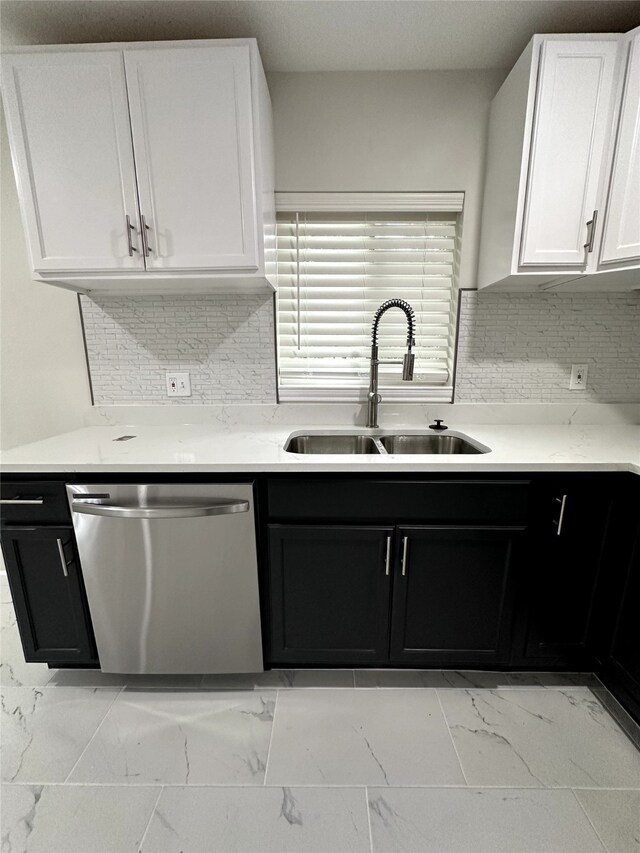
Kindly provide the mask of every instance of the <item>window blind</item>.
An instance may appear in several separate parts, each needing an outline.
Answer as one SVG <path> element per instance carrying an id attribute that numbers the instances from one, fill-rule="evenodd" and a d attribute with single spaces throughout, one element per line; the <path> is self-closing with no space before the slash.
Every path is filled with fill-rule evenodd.
<path id="1" fill-rule="evenodd" d="M 375 311 L 386 299 L 397 297 L 409 302 L 416 312 L 415 381 L 402 383 L 398 366 L 380 365 L 380 380 L 388 396 L 429 399 L 428 389 L 438 389 L 437 399 L 450 397 L 455 339 L 457 214 L 433 212 L 285 212 L 277 213 L 277 265 L 278 281 L 277 316 L 280 399 L 353 399 L 363 397 L 367 389 L 372 319 Z M 380 359 L 402 359 L 406 340 L 406 320 L 403 313 L 393 308 L 385 314 L 379 326 Z"/>

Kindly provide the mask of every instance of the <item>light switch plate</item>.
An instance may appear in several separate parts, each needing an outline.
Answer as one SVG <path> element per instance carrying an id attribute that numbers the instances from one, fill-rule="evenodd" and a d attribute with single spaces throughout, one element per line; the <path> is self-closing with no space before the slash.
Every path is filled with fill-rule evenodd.
<path id="1" fill-rule="evenodd" d="M 587 386 L 588 365 L 584 364 L 573 364 L 571 370 L 571 374 L 569 386 L 569 390 L 585 390 Z"/>
<path id="2" fill-rule="evenodd" d="M 187 372 L 166 372 L 166 378 L 167 396 L 172 397 L 187 397 L 191 396 L 190 374 Z"/>

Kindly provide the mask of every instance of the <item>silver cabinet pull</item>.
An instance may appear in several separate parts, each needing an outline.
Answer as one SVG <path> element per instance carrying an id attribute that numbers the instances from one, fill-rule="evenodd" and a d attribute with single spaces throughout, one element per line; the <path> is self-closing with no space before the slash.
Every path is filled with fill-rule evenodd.
<path id="1" fill-rule="evenodd" d="M 161 518 L 185 518 L 224 515 L 249 511 L 249 502 L 245 500 L 236 501 L 231 500 L 205 504 L 183 505 L 158 505 L 150 507 L 132 506 L 119 506 L 103 504 L 74 503 L 72 508 L 74 513 L 121 518 L 144 518 L 148 519 Z"/>
<path id="2" fill-rule="evenodd" d="M 23 498 L 19 496 L 15 496 L 14 498 L 8 499 L 0 499 L 0 505 L 44 505 L 44 498 L 39 496 L 31 498 Z"/>
<path id="3" fill-rule="evenodd" d="M 553 522 L 557 525 L 557 535 L 560 536 L 561 534 L 563 523 L 567 495 L 565 494 L 560 498 L 556 498 L 555 501 L 561 504 L 560 509 L 558 520 L 557 522 Z"/>
<path id="4" fill-rule="evenodd" d="M 141 225 L 141 235 L 143 247 L 143 252 L 145 257 L 149 257 L 153 249 L 149 245 L 147 231 L 151 229 L 149 227 L 146 223 L 145 215 L 140 215 Z"/>
<path id="5" fill-rule="evenodd" d="M 582 247 L 586 249 L 586 254 L 590 254 L 593 250 L 598 211 L 594 209 L 592 219 L 586 222 L 588 233 L 588 239 L 584 246 Z"/>
<path id="6" fill-rule="evenodd" d="M 406 576 L 407 568 L 407 563 L 408 541 L 408 537 L 405 536 L 403 539 L 403 543 L 402 566 L 402 577 Z"/>
<path id="7" fill-rule="evenodd" d="M 64 552 L 64 548 L 62 539 L 58 538 L 57 543 L 63 575 L 68 578 L 68 566 Z"/>
<path id="8" fill-rule="evenodd" d="M 390 563 L 391 541 L 391 536 L 386 537 L 386 548 L 385 571 L 385 575 L 389 577 L 390 571 Z"/>
<path id="9" fill-rule="evenodd" d="M 131 258 L 134 253 L 138 251 L 136 247 L 133 246 L 132 240 L 132 236 L 131 232 L 136 230 L 131 223 L 130 217 L 127 213 L 126 218 L 126 225 L 128 245 L 128 254 Z"/>

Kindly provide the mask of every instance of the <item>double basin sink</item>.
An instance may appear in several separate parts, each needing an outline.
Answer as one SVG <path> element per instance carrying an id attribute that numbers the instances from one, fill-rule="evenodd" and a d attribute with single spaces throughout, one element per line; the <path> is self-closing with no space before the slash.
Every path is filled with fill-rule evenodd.
<path id="1" fill-rule="evenodd" d="M 461 433 L 448 431 L 444 433 L 399 433 L 375 435 L 368 433 L 310 433 L 290 436 L 285 445 L 285 451 L 301 454 L 348 454 L 353 455 L 424 454 L 476 454 L 490 452 L 489 448 Z"/>

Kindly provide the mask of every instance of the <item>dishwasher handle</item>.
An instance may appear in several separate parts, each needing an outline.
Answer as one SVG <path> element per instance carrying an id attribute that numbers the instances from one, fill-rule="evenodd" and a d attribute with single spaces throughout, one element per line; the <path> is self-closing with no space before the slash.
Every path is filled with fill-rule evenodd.
<path id="1" fill-rule="evenodd" d="M 250 508 L 249 500 L 220 500 L 213 503 L 173 505 L 169 504 L 146 507 L 137 505 L 123 506 L 83 502 L 82 496 L 74 496 L 72 508 L 74 512 L 83 514 L 121 518 L 153 519 L 168 518 L 184 518 L 225 515 L 236 513 L 248 512 Z"/>

